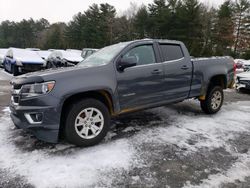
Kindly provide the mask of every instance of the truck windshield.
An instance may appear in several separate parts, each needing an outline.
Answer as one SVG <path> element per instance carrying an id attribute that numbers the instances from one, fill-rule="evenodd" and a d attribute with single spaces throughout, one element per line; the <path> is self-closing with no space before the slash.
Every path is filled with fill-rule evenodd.
<path id="1" fill-rule="evenodd" d="M 113 45 L 106 47 L 105 47 L 88 57 L 84 60 L 79 63 L 78 66 L 95 66 L 108 64 L 121 50 L 129 44 L 129 42 L 125 42 L 121 43 Z"/>

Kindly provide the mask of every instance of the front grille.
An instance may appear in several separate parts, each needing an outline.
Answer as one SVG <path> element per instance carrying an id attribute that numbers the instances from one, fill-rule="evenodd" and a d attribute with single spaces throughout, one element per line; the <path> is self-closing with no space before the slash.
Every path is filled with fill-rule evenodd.
<path id="1" fill-rule="evenodd" d="M 41 70 L 43 66 L 44 65 L 36 64 L 23 64 L 22 69 L 27 72 L 36 71 Z"/>
<path id="2" fill-rule="evenodd" d="M 240 80 L 240 84 L 242 84 L 249 85 L 250 87 L 250 81 L 244 80 Z"/>

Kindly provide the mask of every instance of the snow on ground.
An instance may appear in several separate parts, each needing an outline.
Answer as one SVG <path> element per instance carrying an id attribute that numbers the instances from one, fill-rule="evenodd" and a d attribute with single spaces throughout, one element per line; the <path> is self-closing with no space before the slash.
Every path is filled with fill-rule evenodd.
<path id="1" fill-rule="evenodd" d="M 10 128 L 14 126 L 10 122 L 9 116 L 7 112 L 4 117 L 0 119 L 0 128 L 1 136 L 0 145 L 1 143 L 0 152 L 0 166 L 12 171 L 12 172 L 25 177 L 29 182 L 37 187 L 72 187 L 89 186 L 94 184 L 98 181 L 102 181 L 102 177 L 100 176 L 103 171 L 108 172 L 114 168 L 118 169 L 121 168 L 126 170 L 129 166 L 129 163 L 132 159 L 134 152 L 127 140 L 123 139 L 113 142 L 86 149 L 79 149 L 75 148 L 73 152 L 67 155 L 59 156 L 61 155 L 50 155 L 48 149 L 31 151 L 23 151 L 18 149 L 13 143 L 14 142 L 23 139 L 22 136 L 18 136 L 19 131 Z M 58 145 L 56 150 L 61 150 L 72 146 L 66 145 Z M 109 184 L 108 179 L 107 178 L 105 184 Z"/>
<path id="2" fill-rule="evenodd" d="M 10 80 L 13 76 L 10 74 L 6 72 L 2 69 L 0 67 L 0 81 L 3 80 Z"/>
<path id="3" fill-rule="evenodd" d="M 161 117 L 160 121 L 150 121 L 154 126 L 147 125 L 134 127 L 129 124 L 127 128 L 122 131 L 125 133 L 134 131 L 138 132 L 132 136 L 112 139 L 114 133 L 110 132 L 107 140 L 99 145 L 89 148 L 79 148 L 66 144 L 60 144 L 53 148 L 48 147 L 41 149 L 22 149 L 28 147 L 29 143 L 33 143 L 35 139 L 23 134 L 23 131 L 14 129 L 9 117 L 9 111 L 5 108 L 4 116 L 0 118 L 0 166 L 8 170 L 17 175 L 22 176 L 31 184 L 37 187 L 79 187 L 94 186 L 111 187 L 113 181 L 121 178 L 122 172 L 131 170 L 132 168 L 139 167 L 146 164 L 141 154 L 142 145 L 159 145 L 163 148 L 167 145 L 173 145 L 186 149 L 183 151 L 187 156 L 200 151 L 203 147 L 209 150 L 222 147 L 233 156 L 237 156 L 237 160 L 232 167 L 224 171 L 209 175 L 207 179 L 202 180 L 202 184 L 196 185 L 186 181 L 186 187 L 217 187 L 223 183 L 232 182 L 238 179 L 243 180 L 245 177 L 250 176 L 250 153 L 238 153 L 229 141 L 244 132 L 250 132 L 250 101 L 240 102 L 225 105 L 221 111 L 217 114 L 212 116 L 206 115 L 197 110 L 198 106 L 197 102 L 191 100 L 168 108 L 162 107 L 147 111 Z M 189 143 L 195 136 L 198 140 L 190 145 Z M 138 181 L 139 176 L 133 176 L 132 181 Z M 151 151 L 147 151 L 147 155 L 152 155 Z M 163 157 L 158 160 L 168 160 Z"/>

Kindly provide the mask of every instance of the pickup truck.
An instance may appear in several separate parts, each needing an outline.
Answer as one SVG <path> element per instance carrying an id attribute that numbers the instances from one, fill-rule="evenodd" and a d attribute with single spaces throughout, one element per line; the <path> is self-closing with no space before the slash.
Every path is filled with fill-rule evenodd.
<path id="1" fill-rule="evenodd" d="M 90 146 L 99 143 L 105 136 L 110 126 L 110 119 L 121 114 L 129 113 L 140 110 L 157 107 L 172 103 L 180 102 L 186 99 L 193 98 L 200 100 L 201 107 L 204 112 L 208 114 L 213 114 L 219 111 L 223 103 L 223 89 L 230 87 L 234 84 L 234 61 L 229 57 L 219 57 L 196 59 L 191 59 L 188 50 L 182 42 L 166 40 L 155 40 L 147 39 L 120 43 L 103 48 L 86 59 L 74 67 L 62 68 L 41 71 L 24 75 L 14 78 L 11 82 L 13 88 L 10 106 L 11 112 L 11 117 L 16 127 L 30 131 L 39 139 L 47 142 L 56 143 L 62 134 L 68 142 L 80 146 Z"/>

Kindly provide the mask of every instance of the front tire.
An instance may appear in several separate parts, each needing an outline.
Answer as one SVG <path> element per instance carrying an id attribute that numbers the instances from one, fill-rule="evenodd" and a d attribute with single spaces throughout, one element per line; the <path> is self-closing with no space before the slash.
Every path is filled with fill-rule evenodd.
<path id="1" fill-rule="evenodd" d="M 102 141 L 106 135 L 109 129 L 110 123 L 110 115 L 106 105 L 99 101 L 98 100 L 89 98 L 90 99 L 84 99 L 78 102 L 73 104 L 70 108 L 66 118 L 65 131 L 64 129 L 66 140 L 71 143 L 78 146 L 90 146 L 95 145 Z"/>
<path id="2" fill-rule="evenodd" d="M 219 86 L 216 86 L 212 87 L 208 90 L 207 95 L 205 100 L 200 101 L 200 104 L 203 111 L 208 114 L 214 114 L 218 112 L 220 110 L 223 103 L 224 99 L 223 89 Z"/>

